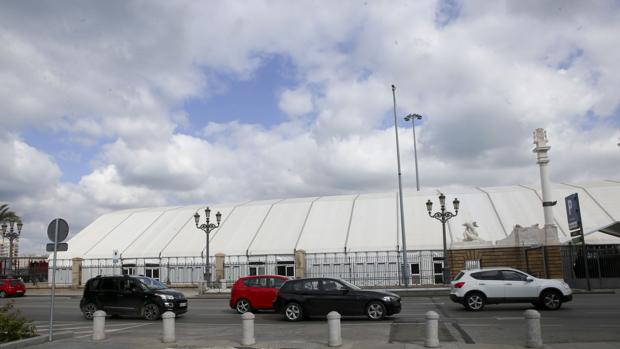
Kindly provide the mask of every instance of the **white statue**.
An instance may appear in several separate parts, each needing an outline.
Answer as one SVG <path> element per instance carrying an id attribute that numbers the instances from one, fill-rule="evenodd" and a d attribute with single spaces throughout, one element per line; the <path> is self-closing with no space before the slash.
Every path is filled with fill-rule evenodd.
<path id="1" fill-rule="evenodd" d="M 463 233 L 463 241 L 482 241 L 482 239 L 480 238 L 476 228 L 479 227 L 476 221 L 472 221 L 474 222 L 466 222 L 461 225 L 465 226 L 465 230 Z"/>

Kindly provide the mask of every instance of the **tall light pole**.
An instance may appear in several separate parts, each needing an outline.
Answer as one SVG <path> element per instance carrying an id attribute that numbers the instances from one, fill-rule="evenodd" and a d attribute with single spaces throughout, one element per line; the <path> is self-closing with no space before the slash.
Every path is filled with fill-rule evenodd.
<path id="1" fill-rule="evenodd" d="M 414 148 L 415 171 L 416 175 L 416 186 L 418 192 L 420 190 L 418 169 L 417 152 L 416 138 L 415 129 L 415 119 L 420 120 L 422 119 L 422 116 L 418 114 L 413 113 L 408 115 L 403 119 L 406 121 L 411 121 L 412 123 L 413 134 Z"/>
<path id="2" fill-rule="evenodd" d="M 194 216 L 196 227 L 206 233 L 205 263 L 204 284 L 204 291 L 211 286 L 211 274 L 209 256 L 209 235 L 211 231 L 219 227 L 221 220 L 222 215 L 219 211 L 216 213 L 216 217 L 217 225 L 213 223 L 210 223 L 210 214 L 211 210 L 208 206 L 205 210 L 205 215 L 206 223 L 199 225 L 200 216 L 197 211 Z"/>
<path id="3" fill-rule="evenodd" d="M 458 211 L 460 202 L 456 197 L 453 202 L 455 213 L 447 212 L 445 208 L 445 195 L 441 192 L 439 196 L 440 206 L 441 206 L 440 211 L 433 214 L 431 213 L 433 204 L 430 199 L 426 203 L 426 205 L 429 216 L 438 220 L 442 223 L 443 241 L 443 259 L 444 263 L 443 274 L 443 278 L 444 284 L 450 283 L 450 268 L 447 256 L 446 231 L 446 222 L 450 219 L 458 215 Z"/>
<path id="4" fill-rule="evenodd" d="M 403 278 L 405 287 L 408 287 L 409 281 L 409 268 L 407 256 L 406 239 L 404 217 L 403 195 L 402 190 L 401 169 L 400 160 L 399 145 L 398 132 L 396 110 L 396 105 L 395 92 L 396 88 L 395 85 L 392 85 L 393 98 L 394 114 L 394 121 L 396 140 L 396 144 L 398 177 L 399 193 L 400 211 L 401 225 L 402 243 L 403 265 Z"/>
<path id="5" fill-rule="evenodd" d="M 20 236 L 23 225 L 22 221 L 18 221 L 16 225 L 14 220 L 9 220 L 9 229 L 7 232 L 7 225 L 4 221 L 1 226 L 2 232 L 2 237 L 9 240 L 10 244 L 9 255 L 9 266 L 12 274 L 14 274 L 12 261 L 13 255 L 13 241 Z M 17 225 L 17 231 L 13 228 Z"/>

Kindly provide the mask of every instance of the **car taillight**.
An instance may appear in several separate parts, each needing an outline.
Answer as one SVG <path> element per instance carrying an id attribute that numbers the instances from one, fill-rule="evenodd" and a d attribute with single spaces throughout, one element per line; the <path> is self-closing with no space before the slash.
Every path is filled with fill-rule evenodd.
<path id="1" fill-rule="evenodd" d="M 460 288 L 464 286 L 465 282 L 458 282 L 454 284 L 455 289 L 456 288 Z"/>

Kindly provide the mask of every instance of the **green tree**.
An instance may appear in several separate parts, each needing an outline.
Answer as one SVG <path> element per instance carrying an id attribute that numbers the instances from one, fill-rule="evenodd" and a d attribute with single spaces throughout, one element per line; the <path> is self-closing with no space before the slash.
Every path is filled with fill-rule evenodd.
<path id="1" fill-rule="evenodd" d="M 21 222 L 21 218 L 14 212 L 10 209 L 8 204 L 0 204 L 0 222 L 13 221 L 17 222 Z"/>

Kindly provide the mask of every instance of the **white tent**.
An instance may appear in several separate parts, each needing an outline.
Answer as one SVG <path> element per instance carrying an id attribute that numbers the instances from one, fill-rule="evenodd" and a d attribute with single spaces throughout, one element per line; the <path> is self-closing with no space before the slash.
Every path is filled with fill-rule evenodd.
<path id="1" fill-rule="evenodd" d="M 210 204 L 213 222 L 215 212 L 220 211 L 223 216 L 221 226 L 211 233 L 210 254 L 223 253 L 229 256 L 239 256 L 292 254 L 301 248 L 309 253 L 318 253 L 376 251 L 395 251 L 401 245 L 400 218 L 397 192 L 242 202 L 234 204 Z M 111 258 L 114 250 L 118 251 L 122 258 L 199 257 L 205 252 L 205 233 L 195 227 L 193 215 L 197 210 L 204 217 L 204 206 L 185 206 L 133 209 L 105 214 L 97 219 L 68 241 L 69 250 L 58 254 L 60 259 L 79 257 L 86 259 Z M 489 241 L 501 240 L 510 234 L 515 224 L 526 226 L 544 223 L 540 189 L 534 186 L 508 186 L 502 187 L 450 189 L 443 191 L 447 198 L 447 208 L 452 211 L 452 199 L 456 197 L 461 201 L 459 214 L 447 223 L 447 238 L 449 243 L 462 240 L 463 222 L 477 221 L 480 238 Z M 597 231 L 620 221 L 620 182 L 615 180 L 575 184 L 553 184 L 552 195 L 557 204 L 554 208 L 554 216 L 561 242 L 570 241 L 564 199 L 569 194 L 578 192 L 586 240 L 590 244 L 620 244 L 620 238 Z M 441 189 L 427 189 L 419 192 L 406 190 L 404 196 L 406 242 L 408 250 L 442 249 L 442 232 L 440 222 L 428 216 L 425 203 L 430 198 L 434 203 L 433 212 L 438 209 L 437 196 Z"/>

